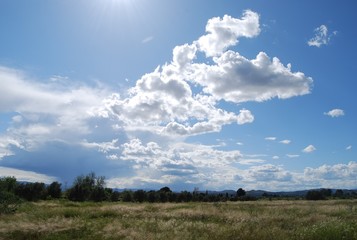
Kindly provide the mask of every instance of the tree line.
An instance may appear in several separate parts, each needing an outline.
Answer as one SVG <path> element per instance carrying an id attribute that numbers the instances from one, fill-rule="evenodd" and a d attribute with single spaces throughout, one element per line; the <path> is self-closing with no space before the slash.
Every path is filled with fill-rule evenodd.
<path id="1" fill-rule="evenodd" d="M 126 190 L 119 192 L 105 186 L 105 177 L 101 176 L 96 176 L 93 172 L 86 175 L 77 176 L 70 188 L 63 191 L 61 183 L 55 181 L 48 185 L 40 182 L 31 183 L 27 182 L 18 182 L 15 177 L 4 177 L 0 178 L 0 213 L 6 213 L 15 211 L 18 205 L 23 201 L 33 201 L 53 199 L 67 199 L 71 201 L 76 201 L 80 202 L 87 201 L 92 201 L 99 202 L 104 201 L 140 202 L 148 202 L 153 203 L 158 202 L 162 203 L 167 202 L 208 202 L 231 201 L 246 201 L 257 200 L 257 198 L 252 196 L 247 195 L 245 189 L 239 188 L 235 194 L 223 193 L 215 194 L 211 194 L 207 192 L 200 192 L 196 187 L 193 192 L 186 191 L 178 192 L 174 192 L 168 187 L 164 187 L 157 191 L 152 190 L 148 191 L 142 190 Z M 342 190 L 337 190 L 333 195 L 331 189 L 309 190 L 305 197 L 308 200 L 321 200 L 332 197 L 342 198 L 346 196 Z M 272 198 L 272 196 L 263 196 L 261 197 L 267 197 Z"/>

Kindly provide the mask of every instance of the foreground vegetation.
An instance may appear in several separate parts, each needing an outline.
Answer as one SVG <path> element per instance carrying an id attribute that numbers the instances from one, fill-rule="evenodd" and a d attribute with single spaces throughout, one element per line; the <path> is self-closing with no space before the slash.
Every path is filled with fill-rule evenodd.
<path id="1" fill-rule="evenodd" d="M 86 175 L 78 176 L 71 187 L 62 192 L 61 183 L 55 182 L 48 185 L 41 183 L 29 183 L 19 182 L 13 177 L 6 177 L 0 178 L 0 239 L 134 239 L 268 239 L 357 239 L 357 199 L 354 191 L 344 193 L 342 190 L 321 189 L 308 191 L 303 201 L 301 197 L 284 197 L 272 195 L 265 193 L 259 198 L 246 195 L 245 189 L 239 188 L 236 193 L 224 193 L 212 194 L 200 192 L 196 188 L 193 192 L 183 191 L 179 193 L 173 192 L 168 187 L 164 187 L 157 191 L 146 191 L 142 190 L 118 192 L 105 187 L 104 177 L 98 177 L 93 173 Z"/>
<path id="2" fill-rule="evenodd" d="M 95 202 L 73 202 L 66 200 L 48 200 L 35 202 L 26 202 L 20 205 L 16 213 L 2 215 L 0 219 L 0 239 L 315 239 L 357 239 L 357 200 L 349 200 L 307 201 L 303 200 L 262 200 L 251 202 L 228 202 L 206 203 L 199 202 L 181 203 L 153 203 Z"/>

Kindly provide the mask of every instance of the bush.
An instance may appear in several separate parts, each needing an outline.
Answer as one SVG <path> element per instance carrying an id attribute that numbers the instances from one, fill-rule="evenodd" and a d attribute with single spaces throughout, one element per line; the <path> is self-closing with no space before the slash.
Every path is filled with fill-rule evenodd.
<path id="1" fill-rule="evenodd" d="M 61 186 L 61 184 L 57 182 L 52 182 L 47 188 L 47 192 L 50 197 L 53 198 L 60 198 L 62 193 Z"/>
<path id="2" fill-rule="evenodd" d="M 112 192 L 110 196 L 110 200 L 113 202 L 115 202 L 119 201 L 120 193 L 117 191 L 113 191 L 115 192 Z"/>
<path id="3" fill-rule="evenodd" d="M 13 213 L 17 210 L 18 206 L 20 203 L 19 198 L 11 192 L 1 191 L 0 194 L 0 215 L 2 214 L 6 214 Z"/>
<path id="4" fill-rule="evenodd" d="M 138 190 L 134 192 L 133 195 L 133 200 L 136 202 L 144 202 L 146 197 L 146 192 L 143 190 Z"/>
<path id="5" fill-rule="evenodd" d="M 126 191 L 124 191 L 121 193 L 121 197 L 123 202 L 129 202 L 133 201 L 133 199 L 132 192 L 130 191 L 124 190 Z"/>
<path id="6" fill-rule="evenodd" d="M 46 199 L 47 197 L 47 192 L 46 187 L 44 183 L 34 182 L 36 183 L 23 183 L 18 185 L 15 190 L 15 194 L 21 198 L 22 198 L 28 201 L 36 201 L 42 199 Z"/>
<path id="7" fill-rule="evenodd" d="M 323 192 L 321 191 L 315 190 L 311 190 L 307 192 L 306 197 L 307 200 L 325 200 L 326 198 Z"/>

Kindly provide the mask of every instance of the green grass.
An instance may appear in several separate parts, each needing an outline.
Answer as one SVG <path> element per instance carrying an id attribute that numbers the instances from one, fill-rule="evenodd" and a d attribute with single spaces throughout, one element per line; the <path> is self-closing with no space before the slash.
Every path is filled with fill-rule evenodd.
<path id="1" fill-rule="evenodd" d="M 34 203 L 23 203 L 15 214 L 5 215 L 0 215 L 0 239 L 166 239 L 288 239 L 357 239 L 357 200 L 304 201 L 300 200 L 292 201 L 278 200 L 276 201 L 236 202 L 216 203 L 176 203 L 155 204 L 145 203 L 141 204 L 133 203 L 77 203 L 66 201 L 46 201 Z"/>

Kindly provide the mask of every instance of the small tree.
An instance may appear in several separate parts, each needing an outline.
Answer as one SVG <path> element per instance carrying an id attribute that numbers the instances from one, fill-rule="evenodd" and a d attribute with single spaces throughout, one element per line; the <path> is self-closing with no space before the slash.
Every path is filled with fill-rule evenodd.
<path id="1" fill-rule="evenodd" d="M 342 189 L 337 189 L 334 195 L 334 196 L 338 198 L 342 198 L 344 195 L 344 193 Z"/>
<path id="2" fill-rule="evenodd" d="M 58 198 L 56 199 L 60 198 L 62 193 L 61 184 L 56 181 L 57 182 L 52 182 L 47 188 L 47 192 L 50 197 L 53 198 Z"/>
<path id="3" fill-rule="evenodd" d="M 19 198 L 14 194 L 17 184 L 16 178 L 14 177 L 2 177 L 4 178 L 0 178 L 0 215 L 5 214 L 12 213 L 16 211 L 20 202 Z"/>
<path id="4" fill-rule="evenodd" d="M 15 177 L 2 177 L 4 178 L 0 178 L 0 191 L 10 192 L 14 193 L 15 190 L 17 186 L 17 181 Z"/>
<path id="5" fill-rule="evenodd" d="M 133 197 L 134 201 L 139 202 L 144 202 L 146 197 L 146 192 L 143 190 L 138 190 L 134 192 Z"/>
<path id="6" fill-rule="evenodd" d="M 245 196 L 246 195 L 246 191 L 244 189 L 240 188 L 237 190 L 237 194 L 236 194 L 238 198 L 241 197 Z"/>
<path id="7" fill-rule="evenodd" d="M 113 191 L 110 196 L 110 200 L 113 202 L 115 202 L 119 201 L 120 193 L 117 191 Z"/>
<path id="8" fill-rule="evenodd" d="M 172 192 L 170 188 L 166 186 L 166 187 L 161 188 L 159 191 L 162 192 L 169 193 L 167 192 Z"/>
<path id="9" fill-rule="evenodd" d="M 153 203 L 157 201 L 157 195 L 156 191 L 150 190 L 152 191 L 147 192 L 147 198 L 148 202 Z"/>
<path id="10" fill-rule="evenodd" d="M 133 199 L 132 192 L 127 190 L 124 191 L 120 194 L 123 202 L 131 202 Z"/>
<path id="11" fill-rule="evenodd" d="M 315 190 L 311 190 L 307 192 L 306 197 L 307 200 L 322 200 L 326 199 L 325 196 L 322 191 Z"/>
<path id="12" fill-rule="evenodd" d="M 17 209 L 20 202 L 19 198 L 15 195 L 13 193 L 4 191 L 0 191 L 0 215 L 3 214 L 14 213 Z"/>
<path id="13" fill-rule="evenodd" d="M 105 177 L 101 176 L 97 178 L 95 174 L 96 173 L 92 172 L 85 176 L 78 176 L 74 182 L 73 187 L 68 190 L 67 195 L 70 200 L 75 201 L 86 201 L 90 200 L 95 201 L 101 201 L 106 199 L 105 186 Z"/>

